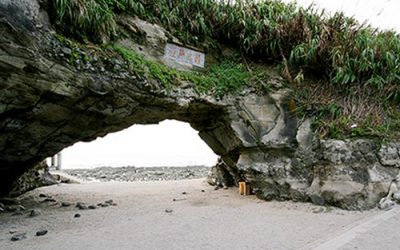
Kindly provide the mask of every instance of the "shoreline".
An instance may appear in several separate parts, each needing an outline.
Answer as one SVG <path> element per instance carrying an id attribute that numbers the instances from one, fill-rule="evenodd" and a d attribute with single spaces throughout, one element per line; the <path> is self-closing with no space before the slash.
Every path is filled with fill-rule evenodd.
<path id="1" fill-rule="evenodd" d="M 109 167 L 105 166 L 91 169 L 64 169 L 60 171 L 84 181 L 98 181 L 102 182 L 115 181 L 129 182 L 144 181 L 159 181 L 180 180 L 193 179 L 206 178 L 211 168 L 206 166 L 197 166 L 175 167 L 136 167 L 132 166 L 114 167 Z"/>

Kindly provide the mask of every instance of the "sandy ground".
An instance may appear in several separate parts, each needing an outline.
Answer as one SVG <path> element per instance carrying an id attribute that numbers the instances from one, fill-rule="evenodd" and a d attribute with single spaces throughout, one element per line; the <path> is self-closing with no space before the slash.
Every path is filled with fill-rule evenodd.
<path id="1" fill-rule="evenodd" d="M 41 188 L 28 193 L 24 197 L 28 207 L 39 208 L 43 214 L 32 218 L 25 215 L 0 214 L 0 249 L 150 249 L 311 249 L 399 249 L 400 239 L 397 235 L 400 230 L 400 210 L 396 208 L 386 212 L 375 210 L 364 212 L 346 211 L 329 208 L 320 213 L 314 213 L 321 208 L 310 204 L 287 202 L 267 202 L 259 200 L 253 196 L 239 196 L 236 189 L 215 190 L 202 179 L 191 180 L 156 182 L 119 182 L 68 184 Z M 75 206 L 67 207 L 40 202 L 44 198 L 39 198 L 40 193 L 50 195 L 58 201 L 79 202 L 94 204 L 111 199 L 118 205 L 94 210 L 78 210 Z M 26 238 L 12 243 L 10 230 L 26 233 Z M 39 237 L 35 236 L 37 230 L 48 229 L 48 234 Z M 73 218 L 76 213 L 82 214 L 80 218 Z M 172 213 L 167 213 L 165 209 L 172 209 Z"/>

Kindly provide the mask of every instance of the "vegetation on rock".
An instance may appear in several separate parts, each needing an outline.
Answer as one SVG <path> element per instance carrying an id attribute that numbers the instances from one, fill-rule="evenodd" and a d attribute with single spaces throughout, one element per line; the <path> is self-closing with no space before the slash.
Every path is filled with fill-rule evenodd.
<path id="1" fill-rule="evenodd" d="M 339 13 L 329 16 L 311 7 L 305 9 L 293 4 L 286 4 L 279 1 L 264 0 L 260 1 L 170 0 L 54 0 L 55 20 L 57 27 L 66 34 L 85 40 L 100 42 L 109 41 L 119 36 L 119 28 L 115 16 L 122 14 L 135 15 L 145 20 L 160 24 L 184 42 L 207 49 L 216 48 L 220 44 L 235 46 L 252 59 L 279 66 L 283 74 L 297 90 L 295 95 L 300 111 L 316 113 L 317 119 L 317 129 L 324 135 L 330 137 L 353 136 L 393 137 L 397 134 L 388 132 L 399 130 L 400 76 L 400 36 L 393 31 L 380 31 L 369 26 L 360 24 L 354 19 Z M 168 70 L 167 72 L 151 64 L 145 64 L 165 86 L 174 76 L 190 80 L 207 89 L 214 78 L 211 68 L 207 77 L 194 74 L 189 78 L 186 73 Z M 218 90 L 219 94 L 238 87 L 238 83 L 227 83 Z M 243 72 L 241 66 L 226 65 L 226 69 L 233 68 L 228 74 L 236 71 Z M 134 58 L 129 58 L 131 63 L 139 62 Z M 125 51 L 119 50 L 127 58 Z"/>

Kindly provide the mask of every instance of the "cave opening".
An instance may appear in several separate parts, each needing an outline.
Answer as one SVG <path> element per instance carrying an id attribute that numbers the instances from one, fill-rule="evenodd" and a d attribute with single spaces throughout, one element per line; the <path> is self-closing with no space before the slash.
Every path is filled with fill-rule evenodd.
<path id="1" fill-rule="evenodd" d="M 79 142 L 61 151 L 61 163 L 48 157 L 47 162 L 49 166 L 61 164 L 61 169 L 64 171 L 85 179 L 93 180 L 97 179 L 127 181 L 142 180 L 168 180 L 186 177 L 181 172 L 186 170 L 187 177 L 204 177 L 205 172 L 217 162 L 217 156 L 203 140 L 199 137 L 197 132 L 187 123 L 174 120 L 166 120 L 158 124 L 146 125 L 134 125 L 119 132 L 111 133 L 106 136 L 90 142 Z M 150 176 L 152 172 L 161 176 Z M 147 170 L 150 174 L 144 174 Z M 143 172 L 142 176 L 137 172 Z"/>

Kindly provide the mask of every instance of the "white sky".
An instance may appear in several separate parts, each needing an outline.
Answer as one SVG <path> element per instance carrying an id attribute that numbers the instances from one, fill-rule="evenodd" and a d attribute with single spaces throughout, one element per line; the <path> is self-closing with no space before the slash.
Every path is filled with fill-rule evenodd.
<path id="1" fill-rule="evenodd" d="M 157 125 L 135 125 L 121 132 L 110 134 L 105 137 L 89 143 L 78 143 L 73 146 L 63 150 L 63 168 L 84 168 L 103 166 L 125 166 L 129 165 L 140 166 L 164 166 L 211 165 L 215 164 L 217 157 L 199 137 L 196 132 L 187 124 L 175 121 L 165 121 Z M 400 32 L 400 22 L 398 18 L 400 11 L 400 0 L 297 0 L 298 4 L 306 7 L 313 3 L 318 7 L 333 12 L 341 10 L 348 16 L 353 16 L 361 22 L 366 21 L 373 26 L 383 29 L 394 29 Z M 292 2 L 289 0 L 284 0 L 284 2 Z"/>

